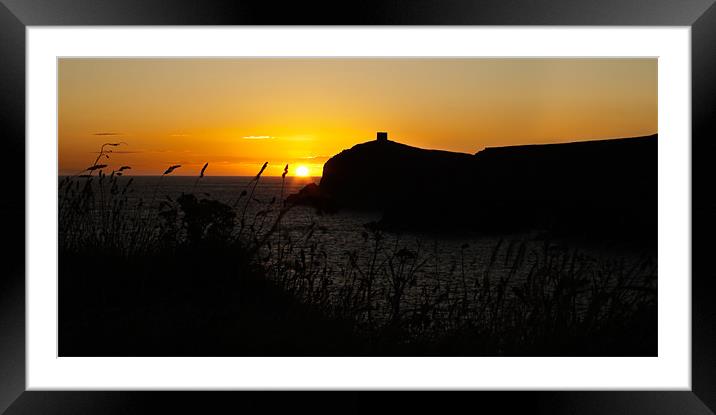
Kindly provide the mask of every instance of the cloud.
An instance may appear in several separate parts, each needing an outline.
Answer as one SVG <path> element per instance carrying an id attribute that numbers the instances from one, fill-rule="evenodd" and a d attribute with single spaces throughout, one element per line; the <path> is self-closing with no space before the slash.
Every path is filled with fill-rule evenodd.
<path id="1" fill-rule="evenodd" d="M 268 156 L 270 157 L 243 156 L 221 155 L 203 155 L 203 159 L 205 159 L 211 163 L 215 162 L 219 163 L 220 162 L 234 164 L 262 164 L 267 161 L 272 166 L 276 165 L 282 167 L 287 163 L 291 165 L 302 164 L 321 164 L 331 157 L 326 156 L 292 157 L 279 158 Z"/>
<path id="2" fill-rule="evenodd" d="M 97 133 L 93 133 L 93 135 L 98 136 L 115 136 L 122 135 L 121 133 L 113 132 L 95 132 Z"/>
<path id="3" fill-rule="evenodd" d="M 300 163 L 300 161 L 311 162 L 324 162 L 331 158 L 331 156 L 326 156 L 319 155 L 315 156 L 303 157 L 297 159 Z"/>
<path id="4" fill-rule="evenodd" d="M 171 134 L 168 136 L 173 137 L 188 137 L 191 135 L 187 134 Z"/>
<path id="5" fill-rule="evenodd" d="M 271 139 L 276 138 L 276 137 L 265 135 L 252 136 L 254 135 L 250 136 L 245 136 L 241 137 L 244 139 L 253 140 L 258 140 Z"/>
<path id="6" fill-rule="evenodd" d="M 109 151 L 105 151 L 104 153 L 117 154 L 132 154 L 143 153 L 146 151 L 142 150 L 129 151 L 121 150 L 113 150 Z M 93 154 L 98 154 L 101 152 L 97 151 L 95 152 L 90 152 Z"/>
<path id="7" fill-rule="evenodd" d="M 234 156 L 221 155 L 213 157 L 209 157 L 206 159 L 210 159 L 223 162 L 232 163 L 262 163 L 266 161 L 273 162 L 270 160 L 266 160 L 265 158 L 245 156 Z"/>

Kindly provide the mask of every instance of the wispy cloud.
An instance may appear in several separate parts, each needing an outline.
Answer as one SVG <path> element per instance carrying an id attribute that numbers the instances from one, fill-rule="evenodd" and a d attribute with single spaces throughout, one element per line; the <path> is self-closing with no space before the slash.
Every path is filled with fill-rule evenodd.
<path id="1" fill-rule="evenodd" d="M 110 151 L 105 151 L 105 153 L 118 154 L 132 154 L 143 153 L 146 151 L 142 150 L 127 151 L 125 150 L 114 150 Z M 93 154 L 99 154 L 100 152 L 98 151 L 94 152 L 94 151 L 90 153 Z"/>
<path id="2" fill-rule="evenodd" d="M 115 136 L 122 135 L 121 133 L 113 132 L 96 132 L 92 134 L 96 136 Z"/>
<path id="3" fill-rule="evenodd" d="M 168 136 L 173 137 L 188 137 L 191 135 L 187 134 L 171 134 Z"/>
<path id="4" fill-rule="evenodd" d="M 299 157 L 288 157 L 284 158 L 252 156 L 239 156 L 207 154 L 204 154 L 197 157 L 201 160 L 205 160 L 214 163 L 247 164 L 261 164 L 264 162 L 268 162 L 271 166 L 276 165 L 282 167 L 287 163 L 291 165 L 298 164 L 321 164 L 331 157 L 325 156 Z"/>
<path id="5" fill-rule="evenodd" d="M 328 156 L 319 155 L 315 156 L 301 157 L 297 159 L 298 161 L 315 162 L 324 162 L 331 158 L 331 156 Z"/>
<path id="6" fill-rule="evenodd" d="M 255 135 L 257 136 L 252 135 L 250 136 L 245 136 L 241 137 L 244 139 L 251 140 L 257 140 L 272 139 L 277 137 L 265 135 Z"/>

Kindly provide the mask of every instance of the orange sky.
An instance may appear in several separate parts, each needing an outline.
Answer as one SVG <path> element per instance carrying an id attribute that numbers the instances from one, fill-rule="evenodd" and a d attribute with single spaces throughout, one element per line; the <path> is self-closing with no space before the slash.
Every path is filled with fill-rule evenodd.
<path id="1" fill-rule="evenodd" d="M 182 164 L 177 174 L 196 175 L 205 162 L 209 162 L 208 175 L 255 175 L 263 162 L 268 161 L 267 175 L 280 175 L 285 164 L 308 167 L 312 175 L 319 176 L 325 159 L 354 144 L 374 139 L 376 131 L 389 131 L 390 139 L 415 146 L 473 153 L 485 147 L 645 135 L 657 132 L 657 59 L 364 59 L 201 59 L 59 59 L 58 149 L 60 174 L 75 174 L 91 165 L 103 142 L 123 142 L 107 162 L 110 166 L 131 165 L 133 174 L 161 174 L 169 165 Z"/>

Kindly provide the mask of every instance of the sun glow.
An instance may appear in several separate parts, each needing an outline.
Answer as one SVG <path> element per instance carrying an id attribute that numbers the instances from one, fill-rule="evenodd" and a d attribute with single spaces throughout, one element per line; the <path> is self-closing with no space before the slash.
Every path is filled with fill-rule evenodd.
<path id="1" fill-rule="evenodd" d="M 470 153 L 489 147 L 648 135 L 658 130 L 658 63 L 656 59 L 450 58 L 301 58 L 237 58 L 143 59 L 65 58 L 58 59 L 58 115 L 57 122 L 59 171 L 71 176 L 88 167 L 87 160 L 104 142 L 127 142 L 106 160 L 112 168 L 129 165 L 135 175 L 161 175 L 168 166 L 179 164 L 185 167 L 172 174 L 191 175 L 208 162 L 211 175 L 254 176 L 265 161 L 270 163 L 263 175 L 280 177 L 287 162 L 291 167 L 292 178 L 302 176 L 293 169 L 305 165 L 309 177 L 320 177 L 325 160 L 358 143 L 374 140 L 376 131 L 388 129 L 392 139 L 408 145 Z"/>
<path id="2" fill-rule="evenodd" d="M 299 177 L 308 177 L 309 175 L 309 171 L 308 167 L 301 165 L 302 166 L 298 166 L 295 171 L 295 175 Z"/>

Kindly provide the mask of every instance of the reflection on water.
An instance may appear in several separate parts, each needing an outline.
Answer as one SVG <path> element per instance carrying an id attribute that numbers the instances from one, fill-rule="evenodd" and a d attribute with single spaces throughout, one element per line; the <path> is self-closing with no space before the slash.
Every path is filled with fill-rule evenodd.
<path id="1" fill-rule="evenodd" d="M 253 200 L 246 204 L 254 184 L 253 177 L 205 177 L 198 181 L 195 177 L 172 176 L 158 177 L 139 176 L 134 178 L 129 195 L 129 206 L 134 206 L 142 198 L 146 207 L 152 199 L 156 203 L 168 196 L 174 199 L 185 192 L 218 200 L 236 207 L 239 217 L 245 207 L 248 224 L 260 210 L 272 208 L 265 222 L 270 224 L 277 213 L 280 199 L 297 192 L 308 183 L 318 183 L 320 178 L 287 177 L 284 182 L 280 177 L 262 177 L 253 191 Z M 337 264 L 344 260 L 347 252 L 356 251 L 359 256 L 369 255 L 373 241 L 366 237 L 366 224 L 380 219 L 380 214 L 373 212 L 342 211 L 335 214 L 318 214 L 312 207 L 296 206 L 283 217 L 281 227 L 284 232 L 290 232 L 292 240 L 299 242 L 310 232 L 311 239 L 326 249 L 328 256 Z M 502 236 L 491 236 L 468 234 L 437 237 L 418 233 L 405 233 L 400 235 L 392 234 L 385 235 L 384 245 L 395 248 L 406 247 L 410 250 L 441 258 L 438 271 L 448 275 L 453 267 L 478 267 L 489 259 L 500 240 L 505 250 L 510 243 L 525 242 L 528 253 L 532 248 L 541 249 L 545 243 L 534 234 L 521 234 Z M 628 252 L 617 253 L 582 246 L 578 249 L 595 258 L 607 256 L 613 259 L 627 259 L 635 254 Z M 239 197 L 243 190 L 247 190 L 247 196 Z M 129 178 L 122 177 L 120 184 Z M 528 264 L 531 258 L 525 258 Z"/>

